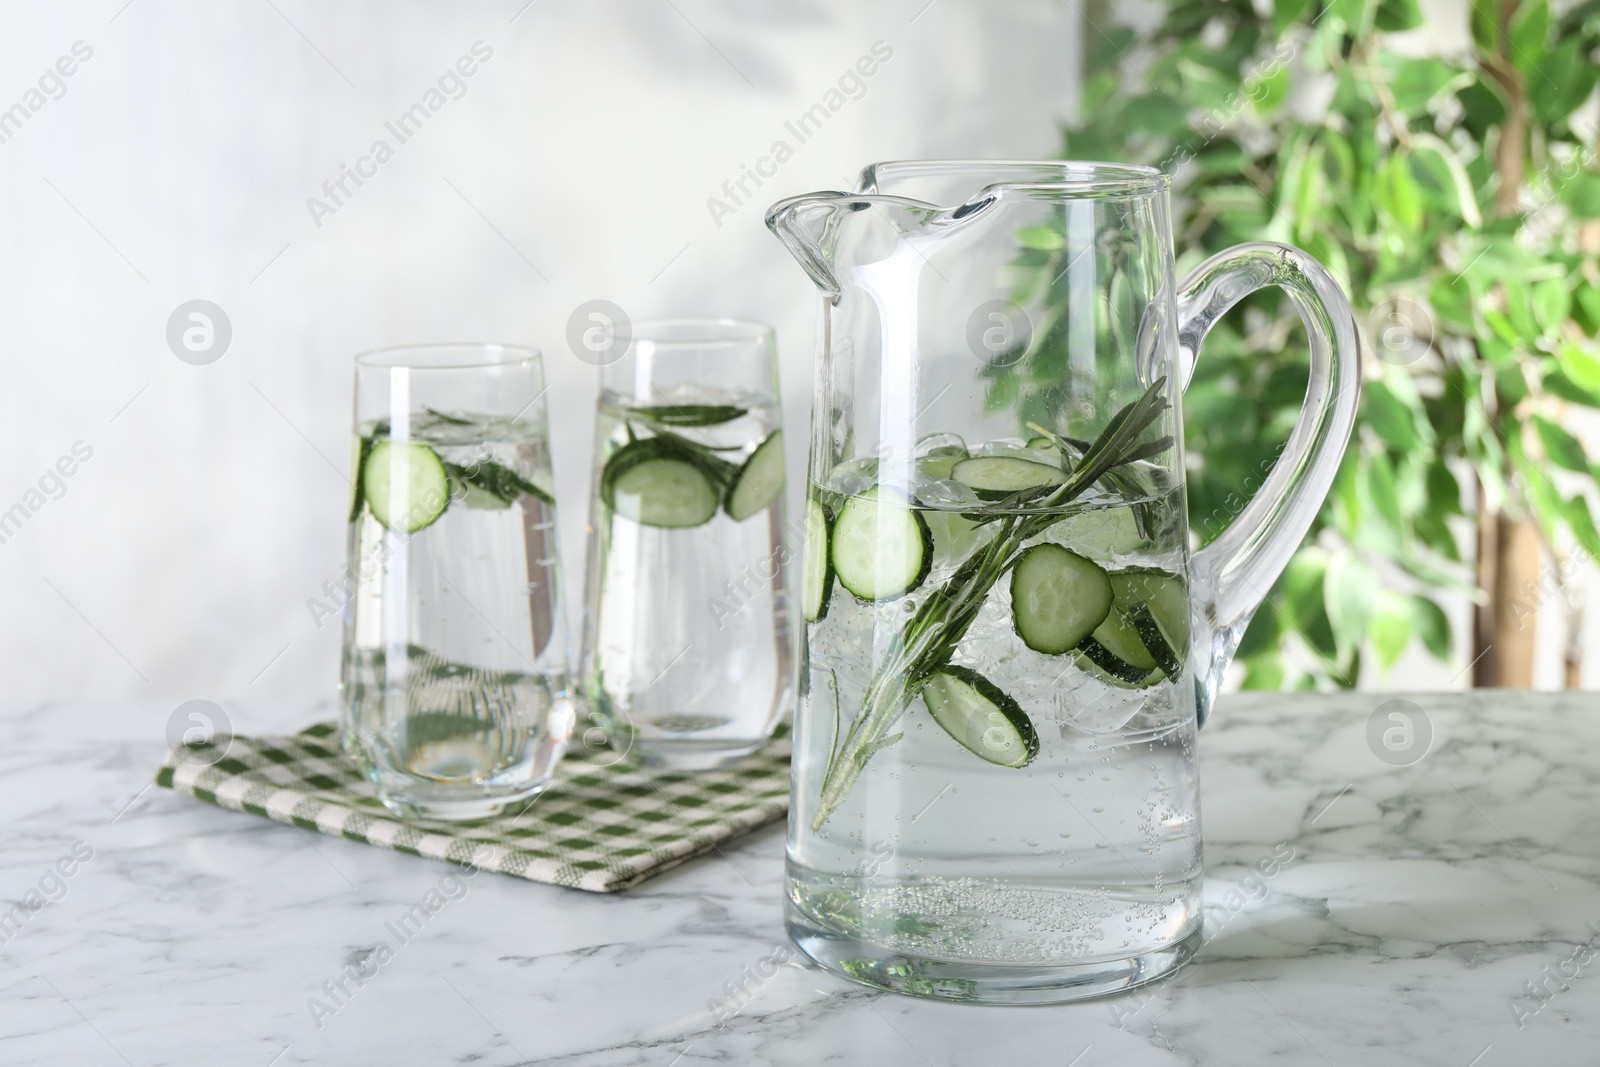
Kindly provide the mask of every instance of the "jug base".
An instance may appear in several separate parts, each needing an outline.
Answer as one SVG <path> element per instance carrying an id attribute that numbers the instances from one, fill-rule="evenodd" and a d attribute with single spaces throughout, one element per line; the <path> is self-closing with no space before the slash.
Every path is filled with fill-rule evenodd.
<path id="1" fill-rule="evenodd" d="M 1204 939 L 1199 924 L 1188 935 L 1157 950 L 1124 958 L 1071 964 L 1038 965 L 993 964 L 929 959 L 898 952 L 821 929 L 791 904 L 785 908 L 788 935 L 806 956 L 832 974 L 869 987 L 910 996 L 991 1005 L 1040 1005 L 1064 1003 L 1114 995 L 1167 978 L 1192 958 Z"/>

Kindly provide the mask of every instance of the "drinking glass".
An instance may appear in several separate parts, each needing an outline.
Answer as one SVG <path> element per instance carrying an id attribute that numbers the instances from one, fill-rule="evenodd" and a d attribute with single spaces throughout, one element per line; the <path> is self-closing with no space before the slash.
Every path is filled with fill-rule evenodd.
<path id="1" fill-rule="evenodd" d="M 633 747 L 645 762 L 683 769 L 716 767 L 759 749 L 788 705 L 792 689 L 792 660 L 783 495 L 784 461 L 775 347 L 770 327 L 727 319 L 671 319 L 636 323 L 625 355 L 602 369 L 589 532 L 583 671 L 593 718 L 617 748 Z"/>
<path id="2" fill-rule="evenodd" d="M 379 350 L 357 356 L 352 481 L 341 680 L 343 745 L 375 785 L 385 805 L 404 816 L 459 820 L 486 819 L 542 790 L 564 750 L 576 719 L 570 689 L 570 649 L 563 608 L 543 369 L 538 351 L 500 344 L 449 344 Z"/>

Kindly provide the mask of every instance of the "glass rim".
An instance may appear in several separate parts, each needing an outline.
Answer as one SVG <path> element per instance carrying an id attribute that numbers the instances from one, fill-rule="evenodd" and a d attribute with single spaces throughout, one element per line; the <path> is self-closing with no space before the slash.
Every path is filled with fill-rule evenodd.
<path id="1" fill-rule="evenodd" d="M 1110 195 L 1142 196 L 1162 192 L 1170 188 L 1171 176 L 1161 169 L 1147 165 L 1095 160 L 1003 160 L 947 159 L 943 160 L 892 160 L 869 164 L 860 174 L 856 191 L 863 193 L 880 191 L 879 175 L 931 176 L 971 174 L 984 179 L 983 190 L 1013 190 L 1055 194 L 1076 194 L 1102 197 Z M 1007 180 L 1007 171 L 1024 172 L 1056 172 L 1052 177 Z"/>
<path id="2" fill-rule="evenodd" d="M 639 320 L 631 323 L 630 338 L 632 345 L 648 344 L 654 349 L 702 349 L 729 346 L 769 345 L 775 332 L 772 326 L 758 321 L 725 316 L 672 316 Z M 652 336 L 657 332 L 669 333 L 678 328 L 695 332 L 688 336 Z"/>
<path id="3" fill-rule="evenodd" d="M 397 369 L 432 371 L 477 370 L 530 364 L 542 367 L 542 352 L 535 347 L 497 342 L 441 342 L 382 347 L 363 351 L 353 357 L 357 368 L 376 369 Z"/>

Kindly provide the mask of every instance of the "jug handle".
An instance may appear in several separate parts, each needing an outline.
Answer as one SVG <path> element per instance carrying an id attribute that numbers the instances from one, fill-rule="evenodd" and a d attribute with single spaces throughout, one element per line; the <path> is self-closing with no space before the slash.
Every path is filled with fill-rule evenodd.
<path id="1" fill-rule="evenodd" d="M 1248 623 L 1301 543 L 1333 482 L 1354 424 L 1359 397 L 1360 349 L 1353 313 L 1344 293 L 1323 266 L 1299 249 L 1271 242 L 1250 242 L 1231 247 L 1201 263 L 1180 285 L 1176 302 L 1179 369 L 1187 386 L 1204 339 L 1214 322 L 1249 293 L 1273 284 L 1283 289 L 1300 314 L 1309 341 L 1310 369 L 1306 400 L 1280 457 L 1251 500 L 1221 535 L 1192 557 L 1190 569 L 1195 641 L 1192 654 L 1199 722 L 1203 724 Z"/>

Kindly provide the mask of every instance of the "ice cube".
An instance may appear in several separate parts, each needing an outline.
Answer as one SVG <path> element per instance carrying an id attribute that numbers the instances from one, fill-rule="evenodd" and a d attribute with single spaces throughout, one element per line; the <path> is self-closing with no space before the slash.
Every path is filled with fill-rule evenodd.
<path id="1" fill-rule="evenodd" d="M 877 483 L 879 470 L 879 461 L 872 457 L 863 457 L 842 463 L 835 467 L 829 475 L 826 481 L 827 488 L 844 495 L 857 495 Z"/>
<path id="2" fill-rule="evenodd" d="M 918 458 L 939 455 L 947 455 L 958 454 L 964 457 L 968 454 L 966 443 L 960 435 L 952 433 L 933 433 L 922 436 L 916 443 L 913 449 L 913 457 Z"/>
<path id="3" fill-rule="evenodd" d="M 911 487 L 913 497 L 922 504 L 942 509 L 972 507 L 979 505 L 982 501 L 971 488 L 963 483 L 952 479 L 923 479 L 919 468 L 917 478 Z"/>

